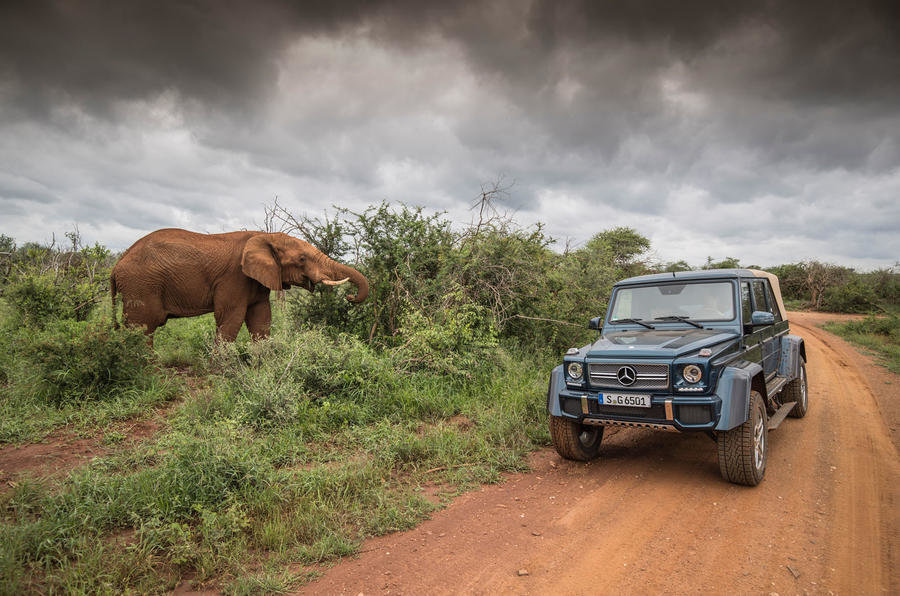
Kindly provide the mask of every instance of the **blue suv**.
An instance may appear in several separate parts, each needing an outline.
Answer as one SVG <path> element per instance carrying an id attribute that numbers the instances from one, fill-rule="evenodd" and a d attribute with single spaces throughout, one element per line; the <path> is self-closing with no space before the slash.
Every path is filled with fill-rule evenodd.
<path id="1" fill-rule="evenodd" d="M 717 443 L 720 472 L 727 481 L 753 486 L 763 479 L 767 462 L 768 434 L 788 416 L 802 418 L 808 410 L 805 346 L 802 337 L 791 335 L 776 275 L 748 268 L 655 274 L 626 279 L 614 285 L 606 316 L 590 320 L 589 328 L 600 331 L 600 339 L 584 347 L 568 349 L 562 365 L 552 370 L 547 399 L 551 439 L 558 453 L 564 458 L 585 461 L 598 457 L 605 426 L 639 427 L 657 430 L 708 433 Z"/>

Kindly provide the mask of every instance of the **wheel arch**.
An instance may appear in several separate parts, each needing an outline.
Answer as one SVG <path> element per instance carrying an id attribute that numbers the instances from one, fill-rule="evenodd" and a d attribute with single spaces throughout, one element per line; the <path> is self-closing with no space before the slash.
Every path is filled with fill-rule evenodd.
<path id="1" fill-rule="evenodd" d="M 716 431 L 726 431 L 741 425 L 749 419 L 750 391 L 758 391 L 766 400 L 765 383 L 762 366 L 754 362 L 745 362 L 740 365 L 725 367 L 720 374 L 716 390 L 716 394 L 722 402 L 722 412 L 718 423 L 715 428 Z M 761 381 L 762 390 L 758 389 L 758 385 Z"/>
<path id="2" fill-rule="evenodd" d="M 550 415 L 558 417 L 565 416 L 561 409 L 559 397 L 559 393 L 565 388 L 565 383 L 562 365 L 557 365 L 551 372 L 548 388 L 547 397 L 547 410 Z"/>
<path id="3" fill-rule="evenodd" d="M 794 379 L 799 375 L 800 361 L 806 362 L 805 342 L 800 336 L 788 334 L 783 336 L 781 340 L 781 356 L 778 369 L 778 374 L 789 379 Z"/>

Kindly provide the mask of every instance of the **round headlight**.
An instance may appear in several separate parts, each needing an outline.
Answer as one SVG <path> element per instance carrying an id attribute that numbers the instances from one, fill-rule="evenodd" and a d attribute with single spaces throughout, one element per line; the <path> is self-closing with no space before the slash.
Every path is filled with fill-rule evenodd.
<path id="1" fill-rule="evenodd" d="M 568 364 L 567 370 L 568 374 L 573 380 L 577 380 L 581 379 L 583 372 L 583 367 L 581 363 L 577 362 L 572 362 Z"/>
<path id="2" fill-rule="evenodd" d="M 684 367 L 682 374 L 685 380 L 689 383 L 696 383 L 700 381 L 702 377 L 702 370 L 699 366 L 691 364 Z"/>

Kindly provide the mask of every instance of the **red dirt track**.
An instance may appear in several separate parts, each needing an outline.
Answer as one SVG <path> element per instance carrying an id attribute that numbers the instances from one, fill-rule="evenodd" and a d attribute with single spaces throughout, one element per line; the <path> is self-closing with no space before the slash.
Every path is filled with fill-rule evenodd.
<path id="1" fill-rule="evenodd" d="M 834 336 L 815 326 L 830 317 L 813 313 L 791 313 L 791 331 L 806 338 L 811 407 L 806 419 L 788 419 L 771 434 L 766 479 L 755 489 L 731 485 L 720 479 L 714 443 L 707 437 L 629 429 L 607 432 L 600 459 L 586 465 L 562 460 L 549 448 L 535 454 L 532 473 L 510 476 L 505 483 L 462 496 L 414 530 L 367 541 L 360 556 L 344 560 L 300 591 L 311 594 L 536 594 L 669 593 L 900 594 L 900 543 L 898 539 L 900 464 L 896 442 L 900 380 Z"/>

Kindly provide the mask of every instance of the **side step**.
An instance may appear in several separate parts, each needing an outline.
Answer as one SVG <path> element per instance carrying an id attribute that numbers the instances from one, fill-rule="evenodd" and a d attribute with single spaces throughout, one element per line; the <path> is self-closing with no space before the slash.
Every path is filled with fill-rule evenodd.
<path id="1" fill-rule="evenodd" d="M 796 401 L 784 403 L 769 420 L 767 426 L 767 430 L 774 430 L 779 426 L 795 406 Z"/>
<path id="2" fill-rule="evenodd" d="M 786 377 L 777 376 L 767 385 L 767 392 L 769 396 L 773 396 L 779 392 L 790 380 Z"/>

